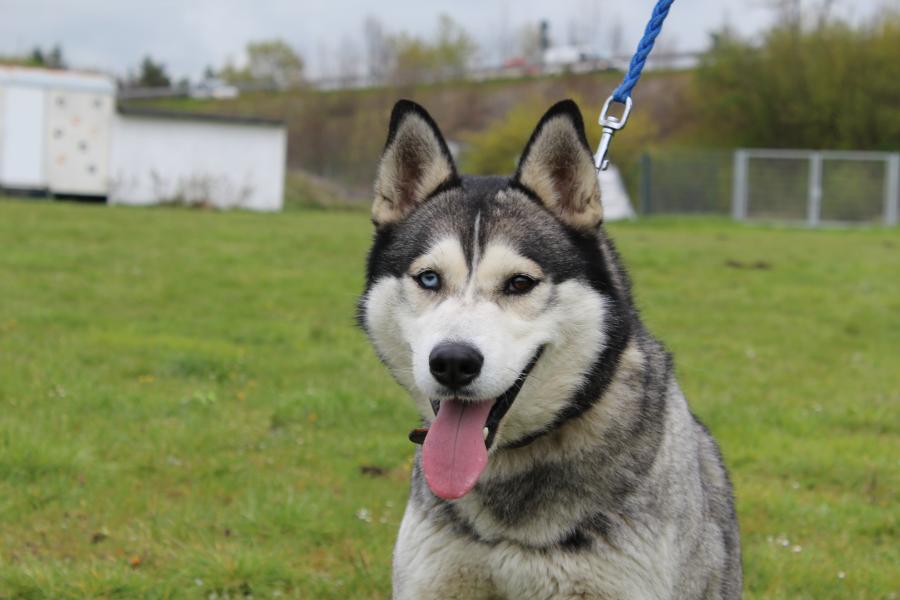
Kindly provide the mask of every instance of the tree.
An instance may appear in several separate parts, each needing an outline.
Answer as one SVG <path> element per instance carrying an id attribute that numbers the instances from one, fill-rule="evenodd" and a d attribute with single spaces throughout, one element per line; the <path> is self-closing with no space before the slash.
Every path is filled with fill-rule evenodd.
<path id="1" fill-rule="evenodd" d="M 519 55 L 527 60 L 529 64 L 537 65 L 543 62 L 544 40 L 542 32 L 542 25 L 537 23 L 529 23 L 524 25 L 520 28 L 516 37 L 516 50 Z"/>
<path id="2" fill-rule="evenodd" d="M 401 84 L 442 81 L 464 77 L 478 50 L 477 45 L 464 28 L 447 15 L 440 15 L 437 35 L 433 44 L 422 38 L 404 33 L 388 36 L 388 45 L 391 57 L 391 80 L 395 83 Z"/>
<path id="3" fill-rule="evenodd" d="M 34 66 L 44 66 L 46 61 L 43 51 L 39 46 L 36 46 L 31 52 L 28 57 L 28 63 Z"/>
<path id="4" fill-rule="evenodd" d="M 900 55 L 900 13 L 884 10 L 872 23 L 857 27 L 822 13 L 814 20 L 802 22 L 789 18 L 780 21 L 764 37 L 760 44 L 747 41 L 726 30 L 714 37 L 713 46 L 704 57 L 695 77 L 695 89 L 701 110 L 702 128 L 712 140 L 723 144 L 778 147 L 865 149 L 896 149 L 900 139 L 900 69 L 896 58 Z M 796 5 L 787 2 L 785 17 L 796 16 Z"/>
<path id="5" fill-rule="evenodd" d="M 446 14 L 439 15 L 437 38 L 433 48 L 434 58 L 433 62 L 440 79 L 460 78 L 466 73 L 478 50 L 477 44 L 463 27 Z"/>
<path id="6" fill-rule="evenodd" d="M 368 15 L 363 24 L 363 31 L 368 75 L 373 81 L 378 82 L 384 81 L 388 74 L 391 55 L 391 46 L 382 24 L 376 17 Z"/>
<path id="7" fill-rule="evenodd" d="M 388 39 L 392 58 L 391 63 L 391 81 L 395 84 L 403 84 L 420 83 L 434 80 L 432 69 L 433 56 L 428 43 L 420 38 L 403 33 L 393 35 Z"/>
<path id="8" fill-rule="evenodd" d="M 304 62 L 300 55 L 285 41 L 278 39 L 249 42 L 245 49 L 247 60 L 246 64 L 239 68 L 231 64 L 227 64 L 220 73 L 221 77 L 230 83 L 237 85 L 248 85 L 280 89 L 286 89 L 298 87 L 303 83 Z"/>
<path id="9" fill-rule="evenodd" d="M 40 46 L 35 46 L 23 62 L 27 65 L 52 69 L 65 69 L 67 65 L 63 56 L 63 52 L 61 46 L 57 44 L 48 51 L 44 51 Z"/>
<path id="10" fill-rule="evenodd" d="M 361 71 L 361 61 L 359 49 L 354 38 L 345 35 L 342 38 L 336 54 L 337 62 L 337 75 L 340 80 L 346 83 L 351 83 L 355 81 L 363 74 Z"/>
<path id="11" fill-rule="evenodd" d="M 492 174 L 505 173 L 514 169 L 531 131 L 546 110 L 547 102 L 543 96 L 536 95 L 517 99 L 513 107 L 480 131 L 463 133 L 461 138 L 464 143 L 460 164 L 462 171 L 473 174 Z M 647 111 L 636 111 L 629 120 L 628 134 L 616 140 L 614 159 L 619 166 L 629 166 L 635 164 L 639 157 L 660 134 L 660 123 Z M 593 148 L 600 138 L 601 128 L 595 119 L 587 118 L 585 122 L 586 137 Z M 582 106 L 590 106 L 574 93 L 574 99 Z"/>
<path id="12" fill-rule="evenodd" d="M 144 57 L 139 67 L 139 74 L 132 82 L 133 87 L 146 87 L 150 88 L 159 87 L 171 87 L 171 80 L 163 63 L 154 61 L 149 55 Z"/>
<path id="13" fill-rule="evenodd" d="M 46 54 L 46 65 L 48 68 L 59 69 L 65 69 L 67 66 L 63 56 L 63 52 L 61 46 L 57 44 Z"/>
<path id="14" fill-rule="evenodd" d="M 625 51 L 624 44 L 624 26 L 621 17 L 617 15 L 613 21 L 609 31 L 609 52 L 611 57 L 617 58 L 623 55 Z"/>

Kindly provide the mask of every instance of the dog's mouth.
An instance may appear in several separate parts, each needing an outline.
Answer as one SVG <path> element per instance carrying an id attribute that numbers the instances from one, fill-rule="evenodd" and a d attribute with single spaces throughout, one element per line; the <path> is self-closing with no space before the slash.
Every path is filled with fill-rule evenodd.
<path id="1" fill-rule="evenodd" d="M 540 347 L 509 389 L 495 399 L 476 401 L 454 398 L 431 402 L 436 415 L 430 429 L 415 429 L 409 434 L 410 441 L 423 444 L 423 467 L 427 483 L 435 495 L 448 500 L 459 499 L 472 489 L 486 466 L 488 449 L 492 446 L 500 423 L 512 405 L 524 385 L 527 378 L 542 354 L 544 347 Z"/>

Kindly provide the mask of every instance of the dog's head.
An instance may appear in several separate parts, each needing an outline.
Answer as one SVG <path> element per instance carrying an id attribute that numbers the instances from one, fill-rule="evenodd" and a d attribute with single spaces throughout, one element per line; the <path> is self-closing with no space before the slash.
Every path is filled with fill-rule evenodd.
<path id="1" fill-rule="evenodd" d="M 359 319 L 382 360 L 414 398 L 429 429 L 423 449 L 423 465 L 430 488 L 444 498 L 459 498 L 474 486 L 492 451 L 512 447 L 549 429 L 584 403 L 580 395 L 597 369 L 610 338 L 609 331 L 621 319 L 621 306 L 609 263 L 598 240 L 602 211 L 597 176 L 578 107 L 571 100 L 558 103 L 542 117 L 524 150 L 513 177 L 460 177 L 440 130 L 425 110 L 411 101 L 399 101 L 392 114 L 387 142 L 378 170 L 372 214 L 377 233 L 368 260 L 366 291 L 360 301 Z"/>

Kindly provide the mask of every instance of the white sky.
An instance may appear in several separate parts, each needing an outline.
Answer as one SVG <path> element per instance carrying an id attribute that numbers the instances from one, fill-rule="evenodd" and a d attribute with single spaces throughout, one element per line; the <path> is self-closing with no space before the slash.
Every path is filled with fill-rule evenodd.
<path id="1" fill-rule="evenodd" d="M 624 51 L 629 54 L 639 38 L 656 0 L 373 0 L 337 0 L 314 2 L 307 0 L 21 0 L 0 0 L 0 54 L 24 53 L 37 44 L 46 47 L 61 43 L 68 62 L 77 67 L 99 68 L 120 75 L 135 67 L 146 53 L 165 63 L 172 75 L 198 77 L 206 65 L 221 66 L 229 58 L 240 62 L 244 45 L 252 40 L 282 37 L 302 53 L 313 77 L 338 69 L 338 48 L 356 44 L 361 54 L 362 21 L 368 14 L 378 17 L 389 32 L 431 33 L 440 13 L 447 13 L 464 26 L 483 48 L 485 62 L 494 63 L 502 40 L 511 38 L 523 24 L 548 18 L 553 40 L 564 44 L 573 29 L 593 40 L 595 49 L 608 54 L 610 33 L 616 21 L 621 23 Z M 676 0 L 658 43 L 672 50 L 699 50 L 706 46 L 709 32 L 726 22 L 745 35 L 753 35 L 772 22 L 771 0 Z M 879 6 L 900 7 L 900 0 L 836 0 L 836 11 L 854 20 L 870 18 Z"/>

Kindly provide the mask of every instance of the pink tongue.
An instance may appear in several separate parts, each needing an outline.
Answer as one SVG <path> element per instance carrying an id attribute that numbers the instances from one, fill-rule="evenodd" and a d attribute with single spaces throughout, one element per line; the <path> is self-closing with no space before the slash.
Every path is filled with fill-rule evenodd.
<path id="1" fill-rule="evenodd" d="M 487 451 L 482 433 L 494 401 L 466 402 L 455 400 L 445 400 L 440 403 L 439 411 L 428 432 L 423 445 L 423 463 L 426 481 L 434 494 L 444 499 L 451 500 L 461 498 L 474 487 L 487 462 Z"/>

